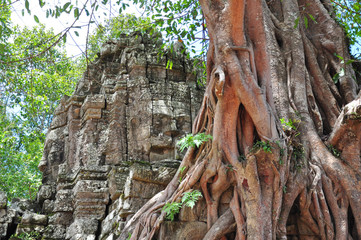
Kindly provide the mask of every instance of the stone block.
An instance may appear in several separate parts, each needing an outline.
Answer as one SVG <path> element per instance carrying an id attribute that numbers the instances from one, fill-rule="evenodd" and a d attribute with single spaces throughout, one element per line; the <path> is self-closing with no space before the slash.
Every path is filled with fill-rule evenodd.
<path id="1" fill-rule="evenodd" d="M 21 224 L 26 225 L 39 225 L 46 226 L 48 221 L 48 217 L 45 215 L 28 212 L 25 212 L 21 220 Z"/>
<path id="2" fill-rule="evenodd" d="M 37 196 L 37 200 L 41 202 L 42 202 L 47 199 L 50 199 L 52 196 L 55 189 L 51 188 L 53 187 L 49 185 L 41 185 L 41 186 L 38 192 Z"/>
<path id="3" fill-rule="evenodd" d="M 75 194 L 84 193 L 106 193 L 108 192 L 107 183 L 106 181 L 96 180 L 78 180 L 73 190 Z"/>
<path id="4" fill-rule="evenodd" d="M 65 95 L 61 98 L 60 103 L 57 107 L 54 112 L 54 115 L 59 115 L 57 114 L 64 113 L 66 110 L 66 103 L 69 99 L 70 97 L 66 95 Z"/>
<path id="5" fill-rule="evenodd" d="M 11 208 L 20 213 L 24 213 L 25 211 L 38 212 L 40 211 L 40 207 L 38 203 L 32 200 L 27 199 L 23 199 L 13 198 L 11 202 Z"/>
<path id="6" fill-rule="evenodd" d="M 148 67 L 148 77 L 149 77 L 151 81 L 156 81 L 160 79 L 166 79 L 167 75 L 167 70 L 165 66 L 158 66 L 154 65 L 150 67 Z"/>
<path id="7" fill-rule="evenodd" d="M 102 240 L 104 239 L 107 240 L 116 240 L 117 238 L 117 236 L 116 236 L 112 233 L 109 235 L 105 238 L 104 237 L 100 239 Z"/>
<path id="8" fill-rule="evenodd" d="M 128 143 L 128 154 L 129 152 L 132 154 L 128 155 L 128 160 L 131 161 L 142 159 L 144 161 L 149 161 L 149 155 L 151 147 L 151 143 L 150 143 L 149 139 L 147 139 L 140 141 L 132 139 L 131 141 L 129 138 Z"/>
<path id="9" fill-rule="evenodd" d="M 80 117 L 80 108 L 79 106 L 71 105 L 68 110 L 67 117 L 69 122 L 70 121 L 75 119 L 79 119 Z"/>
<path id="10" fill-rule="evenodd" d="M 109 172 L 108 177 L 108 181 L 110 197 L 113 201 L 117 199 L 122 193 L 123 195 L 124 188 L 129 172 L 129 166 L 121 166 L 117 167 L 113 167 L 111 171 Z"/>
<path id="11" fill-rule="evenodd" d="M 69 212 L 73 211 L 73 204 L 72 202 L 73 198 L 73 194 L 72 190 L 68 189 L 61 189 L 63 190 L 59 190 L 56 195 L 56 199 L 54 205 L 54 211 L 57 212 Z"/>
<path id="12" fill-rule="evenodd" d="M 123 196 L 121 196 L 121 197 L 117 199 L 109 205 L 109 212 L 116 211 L 117 211 L 122 208 L 124 199 L 123 200 Z"/>
<path id="13" fill-rule="evenodd" d="M 5 222 L 5 219 L 7 214 L 7 210 L 5 209 L 0 209 L 0 223 Z"/>
<path id="14" fill-rule="evenodd" d="M 107 175 L 110 170 L 110 166 L 94 166 L 91 165 L 87 166 L 83 166 L 80 168 L 78 173 L 76 177 L 76 181 L 83 180 L 97 180 L 104 181 L 107 179 Z"/>
<path id="15" fill-rule="evenodd" d="M 67 123 L 67 113 L 65 112 L 61 113 L 59 115 L 55 115 L 51 123 L 50 128 L 50 129 L 54 129 L 62 127 L 66 125 Z"/>
<path id="16" fill-rule="evenodd" d="M 165 186 L 148 182 L 144 182 L 135 180 L 132 180 L 131 183 L 126 185 L 124 191 L 124 196 L 125 198 L 132 197 L 149 199 L 159 192 L 163 190 L 164 190 Z"/>
<path id="17" fill-rule="evenodd" d="M 100 50 L 100 54 L 102 58 L 109 57 L 107 56 L 111 55 L 115 54 L 116 49 L 116 45 L 117 46 L 115 42 L 107 42 L 102 45 Z"/>
<path id="18" fill-rule="evenodd" d="M 89 193 L 88 195 L 83 194 L 84 197 L 81 196 L 83 195 L 78 196 L 77 195 L 75 201 L 74 205 L 76 206 L 77 209 L 79 206 L 98 206 L 105 205 L 109 202 L 108 200 L 108 196 L 101 193 L 102 194 L 97 193 L 91 194 L 93 193 Z M 97 196 L 94 196 L 95 195 Z"/>
<path id="19" fill-rule="evenodd" d="M 7 235 L 8 225 L 7 223 L 0 223 L 0 239 L 5 239 L 6 235 Z"/>
<path id="20" fill-rule="evenodd" d="M 185 70 L 181 68 L 183 67 L 179 65 L 180 66 L 173 65 L 173 67 L 171 71 L 168 71 L 167 80 L 175 82 L 185 82 L 186 80 L 186 75 L 184 71 Z"/>
<path id="21" fill-rule="evenodd" d="M 48 199 L 44 201 L 42 207 L 42 212 L 48 214 L 53 213 L 54 209 L 55 201 L 51 200 L 48 200 Z"/>
<path id="22" fill-rule="evenodd" d="M 199 240 L 203 239 L 203 238 L 207 232 L 207 224 L 204 222 L 187 222 L 165 221 L 161 226 L 159 233 L 159 239 L 166 240 L 182 240 L 186 239 Z"/>
<path id="23" fill-rule="evenodd" d="M 99 238 L 100 239 L 104 239 L 113 232 L 115 232 L 116 228 L 118 228 L 121 220 L 115 211 L 113 211 L 108 214 L 106 218 L 102 221 L 101 226 L 101 232 Z"/>
<path id="24" fill-rule="evenodd" d="M 50 216 L 48 221 L 49 223 L 49 225 L 61 225 L 68 226 L 72 223 L 73 219 L 73 213 L 71 212 L 58 212 L 51 216 Z"/>
<path id="25" fill-rule="evenodd" d="M 17 234 L 28 233 L 32 232 L 43 233 L 45 229 L 45 226 L 41 225 L 26 225 L 20 224 L 17 226 L 16 233 Z"/>
<path id="26" fill-rule="evenodd" d="M 15 217 L 19 215 L 18 214 L 16 210 L 9 208 L 11 209 L 0 209 L 0 223 L 12 223 Z M 17 221 L 17 218 L 16 219 Z"/>
<path id="27" fill-rule="evenodd" d="M 45 229 L 43 235 L 43 239 L 46 240 L 61 240 L 65 239 L 65 236 L 66 230 L 65 226 L 59 225 L 48 225 Z"/>
<path id="28" fill-rule="evenodd" d="M 166 160 L 162 162 L 164 163 L 163 164 L 159 163 L 150 165 L 137 164 L 137 163 L 133 164 L 130 169 L 131 173 L 132 179 L 147 182 L 158 184 L 165 186 L 170 182 L 177 170 L 179 165 L 179 161 L 171 160 Z"/>
<path id="29" fill-rule="evenodd" d="M 100 94 L 96 94 L 94 95 L 89 95 L 86 97 L 84 102 L 81 108 L 81 115 L 83 115 L 87 109 L 91 108 L 92 109 L 101 109 L 105 107 L 105 99 L 104 95 Z"/>
<path id="30" fill-rule="evenodd" d="M 154 162 L 160 161 L 164 159 L 168 159 L 176 157 L 175 156 L 175 152 L 174 148 L 167 147 L 163 147 L 153 146 L 152 147 L 150 150 L 149 157 L 149 161 L 153 163 Z"/>
<path id="31" fill-rule="evenodd" d="M 104 219 L 106 211 L 106 205 L 88 205 L 82 206 L 84 205 L 80 205 L 75 207 L 74 215 L 76 219 L 95 219 L 100 220 Z"/>
<path id="32" fill-rule="evenodd" d="M 83 237 L 86 235 L 94 235 L 94 238 L 98 228 L 98 221 L 94 219 L 75 219 L 75 221 L 67 228 L 66 233 L 66 239 L 82 239 L 80 238 L 73 238 L 76 237 Z M 87 238 L 83 238 L 85 239 L 89 240 Z"/>
<path id="33" fill-rule="evenodd" d="M 140 209 L 143 205 L 149 201 L 149 199 L 139 198 L 128 198 L 123 200 L 122 209 L 119 210 L 119 213 L 118 213 L 121 218 L 127 218 L 128 216 L 133 214 Z"/>
<path id="34" fill-rule="evenodd" d="M 83 114 L 83 119 L 81 120 L 85 121 L 93 119 L 101 119 L 102 114 L 101 116 L 102 110 L 100 109 L 87 109 L 85 112 L 84 116 Z"/>

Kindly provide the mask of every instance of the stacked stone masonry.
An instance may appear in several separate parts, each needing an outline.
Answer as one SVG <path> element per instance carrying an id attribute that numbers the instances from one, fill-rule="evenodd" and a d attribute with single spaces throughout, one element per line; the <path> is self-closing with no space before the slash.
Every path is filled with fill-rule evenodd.
<path id="1" fill-rule="evenodd" d="M 118 41 L 110 41 L 102 46 L 99 59 L 88 67 L 72 96 L 62 98 L 59 106 L 56 110 L 46 138 L 43 157 L 38 167 L 43 173 L 43 179 L 36 201 L 22 200 L 15 200 L 7 207 L 6 195 L 0 192 L 0 239 L 18 239 L 10 236 L 14 234 L 37 232 L 43 240 L 67 239 L 106 240 L 116 239 L 126 222 L 138 209 L 157 193 L 163 190 L 173 177 L 183 156 L 177 149 L 175 145 L 178 139 L 191 131 L 191 124 L 196 115 L 201 103 L 203 91 L 197 84 L 197 76 L 192 70 L 192 63 L 179 51 L 165 51 L 163 56 L 159 55 L 159 47 L 163 44 L 152 35 L 133 33 L 128 36 L 122 35 Z M 160 237 L 164 239 L 170 239 L 166 231 L 173 231 L 174 226 L 170 223 L 161 228 Z M 197 218 L 192 220 L 198 230 L 206 228 L 205 223 Z M 172 70 L 166 68 L 168 60 L 173 62 Z"/>

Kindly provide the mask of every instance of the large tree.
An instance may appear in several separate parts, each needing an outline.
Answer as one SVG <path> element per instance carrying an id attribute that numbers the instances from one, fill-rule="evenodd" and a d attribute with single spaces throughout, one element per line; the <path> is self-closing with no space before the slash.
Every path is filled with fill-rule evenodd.
<path id="1" fill-rule="evenodd" d="M 10 9 L 5 0 L 0 0 L 0 190 L 5 191 L 9 199 L 16 197 L 34 199 L 41 182 L 41 173 L 37 167 L 41 159 L 46 132 L 51 122 L 53 114 L 60 98 L 65 94 L 71 94 L 75 86 L 76 81 L 80 76 L 81 70 L 77 64 L 66 56 L 63 42 L 55 43 L 57 37 L 52 30 L 46 30 L 44 24 L 32 28 L 13 26 L 10 17 Z"/>
<path id="2" fill-rule="evenodd" d="M 199 186 L 206 201 L 208 232 L 203 239 L 286 239 L 292 237 L 299 239 L 361 239 L 361 96 L 355 75 L 349 60 L 348 48 L 343 30 L 334 19 L 331 3 L 327 0 L 221 0 L 199 0 L 208 30 L 210 42 L 207 57 L 207 86 L 202 106 L 193 125 L 193 134 L 204 133 L 213 135 L 213 140 L 205 143 L 198 148 L 194 147 L 189 148 L 174 179 L 165 190 L 154 197 L 129 221 L 120 239 L 124 239 L 131 233 L 131 239 L 152 239 L 166 216 L 166 211 L 161 211 L 164 206 L 179 201 L 183 193 Z M 220 216 L 219 200 L 226 191 L 232 191 L 233 195 L 228 210 Z"/>
<path id="3" fill-rule="evenodd" d="M 170 35 L 174 33 L 181 38 L 196 39 L 194 32 L 199 27 L 208 28 L 209 48 L 207 56 L 207 86 L 202 106 L 193 126 L 193 134 L 203 133 L 214 136 L 212 141 L 204 142 L 199 148 L 200 140 L 189 148 L 175 177 L 163 192 L 159 193 L 138 211 L 128 223 L 119 239 L 126 239 L 131 232 L 131 239 L 152 239 L 167 216 L 167 211 L 163 211 L 181 200 L 183 194 L 199 187 L 206 201 L 208 231 L 203 239 L 285 239 L 293 237 L 300 239 L 361 239 L 361 161 L 360 157 L 361 139 L 361 96 L 349 56 L 347 43 L 342 29 L 333 18 L 334 14 L 330 0 L 200 0 L 202 15 L 193 6 L 198 6 L 198 1 L 192 0 L 172 1 L 134 0 L 146 9 L 157 10 L 153 17 L 156 23 Z M 62 12 L 73 11 L 76 19 L 85 8 L 74 7 L 69 2 L 49 13 L 56 17 Z M 227 211 L 220 211 L 219 200 L 227 191 L 233 194 Z M 190 33 L 180 23 L 184 20 L 199 20 L 203 14 L 205 22 L 197 21 L 189 25 Z M 355 15 L 360 9 L 359 1 L 335 1 L 336 2 L 356 4 Z M 98 2 L 94 1 L 91 7 L 90 21 Z M 174 11 L 183 11 L 176 16 Z M 341 13 L 341 17 L 350 15 Z"/>

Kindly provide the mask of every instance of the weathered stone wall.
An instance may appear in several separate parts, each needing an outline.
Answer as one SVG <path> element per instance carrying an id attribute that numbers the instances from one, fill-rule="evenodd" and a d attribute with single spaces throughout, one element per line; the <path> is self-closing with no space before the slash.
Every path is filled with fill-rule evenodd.
<path id="1" fill-rule="evenodd" d="M 115 239 L 129 217 L 154 195 L 165 188 L 177 169 L 182 156 L 176 149 L 175 144 L 178 138 L 191 131 L 191 124 L 199 108 L 203 93 L 196 83 L 196 76 L 192 71 L 192 64 L 182 53 L 165 51 L 163 56 L 159 56 L 157 48 L 162 44 L 146 34 L 135 33 L 128 36 L 123 35 L 118 42 L 111 41 L 102 46 L 99 60 L 90 66 L 71 97 L 64 97 L 57 108 L 46 139 L 43 158 L 39 166 L 43 174 L 43 182 L 37 197 L 38 210 L 24 209 L 7 209 L 0 198 L 0 237 L 5 240 L 16 228 L 16 233 L 35 231 L 41 233 L 43 239 Z M 168 59 L 174 63 L 172 69 L 166 69 Z"/>

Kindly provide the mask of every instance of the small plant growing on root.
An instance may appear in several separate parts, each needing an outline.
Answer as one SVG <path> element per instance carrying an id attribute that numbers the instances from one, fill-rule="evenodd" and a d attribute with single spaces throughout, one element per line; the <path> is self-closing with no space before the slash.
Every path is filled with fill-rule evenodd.
<path id="1" fill-rule="evenodd" d="M 285 118 L 281 118 L 280 120 L 282 127 L 282 128 L 288 136 L 295 137 L 299 136 L 300 134 L 300 132 L 298 130 L 299 127 L 301 122 L 300 120 L 294 120 L 290 119 L 287 121 L 286 122 Z"/>
<path id="2" fill-rule="evenodd" d="M 285 151 L 288 149 L 282 148 L 280 141 L 275 141 L 275 142 L 277 145 L 280 151 L 279 158 L 279 164 L 282 165 L 284 164 L 282 163 L 284 163 L 282 158 L 285 156 Z"/>
<path id="3" fill-rule="evenodd" d="M 197 190 L 193 190 L 193 191 L 183 193 L 183 195 L 181 201 L 182 202 L 177 203 L 179 202 L 166 203 L 163 208 L 163 212 L 164 210 L 166 213 L 166 219 L 173 221 L 175 217 L 175 215 L 179 213 L 180 209 L 184 206 L 189 206 L 187 207 L 193 208 L 198 200 L 202 197 L 202 196 L 201 192 Z"/>
<path id="4" fill-rule="evenodd" d="M 327 145 L 328 150 L 336 157 L 339 158 L 341 156 L 341 152 L 332 145 L 330 144 L 331 145 Z"/>
<path id="5" fill-rule="evenodd" d="M 178 145 L 181 152 L 186 148 L 191 147 L 199 147 L 205 142 L 212 140 L 212 136 L 204 133 L 199 133 L 195 135 L 192 134 L 188 134 L 184 137 L 179 140 L 177 144 Z"/>
<path id="6" fill-rule="evenodd" d="M 162 210 L 166 212 L 166 219 L 173 221 L 176 214 L 178 214 L 182 206 L 182 203 L 173 202 L 171 203 L 166 203 L 163 208 L 164 209 Z"/>
<path id="7" fill-rule="evenodd" d="M 180 177 L 179 178 L 179 182 L 181 182 L 183 178 L 183 174 L 186 169 L 186 166 L 184 166 L 180 168 L 180 174 L 179 172 Z"/>
<path id="8" fill-rule="evenodd" d="M 303 166 L 304 155 L 305 155 L 304 149 L 302 145 L 294 145 L 293 147 L 292 158 L 294 162 L 294 165 L 297 170 L 300 170 Z"/>
<path id="9" fill-rule="evenodd" d="M 244 154 L 240 154 L 240 157 L 239 155 L 238 159 L 240 162 L 245 162 L 246 160 L 246 156 Z"/>
<path id="10" fill-rule="evenodd" d="M 269 141 L 263 142 L 265 141 L 257 141 L 253 146 L 251 150 L 251 152 L 254 152 L 260 149 L 261 149 L 265 152 L 268 153 L 272 153 L 272 151 L 273 147 L 271 146 Z"/>
<path id="11" fill-rule="evenodd" d="M 300 122 L 299 120 L 293 120 L 291 119 L 287 121 L 283 118 L 280 119 L 283 129 L 284 130 L 297 130 L 298 128 L 298 126 Z"/>

